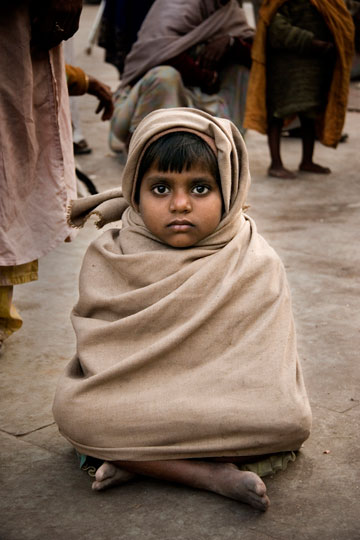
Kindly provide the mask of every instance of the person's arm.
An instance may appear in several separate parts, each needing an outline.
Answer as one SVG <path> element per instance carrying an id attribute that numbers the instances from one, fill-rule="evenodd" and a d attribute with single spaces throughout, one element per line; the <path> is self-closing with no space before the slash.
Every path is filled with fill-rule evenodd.
<path id="1" fill-rule="evenodd" d="M 334 45 L 332 43 L 316 39 L 313 32 L 300 28 L 291 24 L 285 13 L 277 13 L 270 24 L 268 32 L 268 38 L 270 46 L 275 49 L 285 49 L 296 52 L 300 54 L 305 53 L 327 54 L 334 49 Z"/>
<path id="2" fill-rule="evenodd" d="M 218 71 L 222 59 L 229 54 L 236 40 L 228 34 L 217 38 L 202 44 L 197 48 L 196 55 L 192 53 L 186 52 L 182 53 L 174 58 L 167 61 L 166 63 L 172 66 L 179 71 L 182 77 L 184 84 L 188 86 L 198 86 L 206 93 L 210 94 L 218 92 Z"/>
<path id="3" fill-rule="evenodd" d="M 186 52 L 185 52 L 167 61 L 166 64 L 170 65 L 179 71 L 185 86 L 198 86 L 206 93 L 210 94 L 216 92 L 216 84 L 218 80 L 218 75 L 216 71 L 202 68 L 199 63 Z"/>
<path id="4" fill-rule="evenodd" d="M 65 66 L 66 70 L 66 74 L 68 91 L 70 96 L 78 96 L 87 93 L 89 84 L 89 79 L 85 72 L 81 68 L 66 64 Z"/>
<path id="5" fill-rule="evenodd" d="M 113 113 L 114 107 L 111 90 L 110 87 L 93 77 L 88 75 L 80 68 L 66 64 L 66 73 L 69 95 L 82 95 L 86 93 L 93 95 L 100 101 L 95 112 L 98 113 L 103 112 L 101 119 L 105 121 L 110 119 Z"/>
<path id="6" fill-rule="evenodd" d="M 268 29 L 268 40 L 271 47 L 275 49 L 285 49 L 301 53 L 306 52 L 311 50 L 312 42 L 315 36 L 312 32 L 292 25 L 286 15 L 281 13 L 276 13 Z"/>
<path id="7" fill-rule="evenodd" d="M 96 115 L 102 111 L 103 111 L 101 118 L 104 121 L 108 120 L 112 117 L 114 110 L 114 105 L 112 97 L 112 93 L 110 87 L 106 85 L 100 81 L 89 75 L 89 81 L 87 93 L 95 96 L 99 101 L 98 105 L 95 111 Z"/>
<path id="8" fill-rule="evenodd" d="M 251 60 L 251 56 L 250 52 L 252 38 L 247 41 L 228 35 L 224 35 L 202 44 L 195 57 L 187 52 L 182 53 L 174 58 L 165 62 L 179 71 L 186 86 L 198 86 L 206 93 L 212 94 L 218 92 L 218 70 L 224 57 L 230 57 L 230 53 L 234 61 L 249 67 Z"/>
<path id="9" fill-rule="evenodd" d="M 226 34 L 206 42 L 205 46 L 203 50 L 199 56 L 198 61 L 200 65 L 203 69 L 213 70 L 217 70 L 221 62 L 224 57 L 230 50 L 234 42 L 234 38 Z"/>

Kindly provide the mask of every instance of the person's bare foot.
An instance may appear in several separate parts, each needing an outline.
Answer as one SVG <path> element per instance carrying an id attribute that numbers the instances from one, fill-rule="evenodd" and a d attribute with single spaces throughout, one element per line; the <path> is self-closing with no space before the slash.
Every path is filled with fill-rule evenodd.
<path id="1" fill-rule="evenodd" d="M 226 497 L 248 504 L 254 508 L 262 511 L 266 511 L 270 505 L 270 501 L 266 493 L 266 486 L 259 476 L 252 472 L 246 471 L 241 471 L 233 464 L 227 463 L 223 465 L 216 464 L 212 478 L 212 482 L 209 488 L 213 491 Z"/>
<path id="2" fill-rule="evenodd" d="M 320 165 L 313 162 L 308 162 L 310 163 L 301 163 L 299 167 L 299 171 L 305 172 L 309 172 L 317 174 L 329 174 L 332 172 L 331 171 L 328 167 L 324 167 Z"/>
<path id="3" fill-rule="evenodd" d="M 273 177 L 281 179 L 294 179 L 296 178 L 296 174 L 282 166 L 277 167 L 273 166 L 271 166 L 268 170 L 268 176 Z"/>
<path id="4" fill-rule="evenodd" d="M 102 490 L 131 480 L 137 474 L 171 482 L 184 484 L 195 488 L 210 491 L 235 500 L 248 504 L 254 508 L 265 512 L 270 504 L 266 491 L 266 487 L 262 480 L 254 472 L 241 471 L 233 463 L 216 463 L 187 460 L 171 460 L 169 461 L 145 462 L 116 462 L 116 464 L 105 462 L 96 473 L 92 489 L 97 490 Z"/>
<path id="5" fill-rule="evenodd" d="M 110 463 L 105 461 L 99 468 L 96 472 L 95 476 L 95 480 L 92 484 L 92 490 L 96 491 L 100 491 L 118 485 L 125 483 L 135 478 L 135 474 L 124 470 Z"/>

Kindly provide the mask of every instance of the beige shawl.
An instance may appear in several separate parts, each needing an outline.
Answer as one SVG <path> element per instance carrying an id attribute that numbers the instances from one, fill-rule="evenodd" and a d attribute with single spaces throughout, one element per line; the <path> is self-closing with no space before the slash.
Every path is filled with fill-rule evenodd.
<path id="1" fill-rule="evenodd" d="M 122 217 L 122 229 L 109 229 L 91 244 L 85 256 L 80 277 L 80 298 L 73 311 L 72 319 L 77 338 L 77 352 L 58 385 L 53 410 L 55 419 L 63 435 L 82 453 L 109 460 L 153 460 L 211 456 L 256 455 L 298 449 L 309 434 L 311 415 L 296 351 L 296 342 L 289 290 L 283 266 L 275 252 L 257 232 L 254 222 L 242 212 L 250 182 L 246 148 L 238 131 L 232 123 L 193 109 L 180 108 L 154 111 L 143 120 L 133 135 L 123 179 L 124 200 L 116 190 L 96 196 L 95 203 L 80 202 L 101 215 L 102 223 Z M 131 205 L 122 213 L 131 200 L 139 157 L 149 139 L 166 129 L 181 128 L 200 130 L 215 139 L 225 210 L 224 217 L 213 234 L 191 248 L 175 249 L 163 244 L 146 229 L 139 215 Z M 85 208 L 73 207 L 73 218 L 79 224 L 77 213 L 86 218 Z"/>
<path id="2" fill-rule="evenodd" d="M 121 82 L 121 86 L 125 86 L 145 73 L 153 67 L 163 64 L 168 60 L 178 55 L 194 45 L 224 34 L 245 38 L 254 35 L 254 31 L 247 23 L 244 12 L 235 0 L 230 0 L 223 7 L 218 0 L 156 0 L 146 17 L 138 34 L 138 38 L 126 59 L 123 76 Z"/>

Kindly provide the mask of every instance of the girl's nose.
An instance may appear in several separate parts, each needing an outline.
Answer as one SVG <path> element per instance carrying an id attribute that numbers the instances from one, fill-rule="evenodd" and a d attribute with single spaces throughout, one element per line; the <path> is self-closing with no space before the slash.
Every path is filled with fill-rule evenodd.
<path id="1" fill-rule="evenodd" d="M 190 198 L 188 194 L 184 192 L 178 192 L 173 194 L 172 198 L 171 196 L 170 207 L 170 211 L 175 212 L 187 212 L 191 211 L 191 202 Z"/>

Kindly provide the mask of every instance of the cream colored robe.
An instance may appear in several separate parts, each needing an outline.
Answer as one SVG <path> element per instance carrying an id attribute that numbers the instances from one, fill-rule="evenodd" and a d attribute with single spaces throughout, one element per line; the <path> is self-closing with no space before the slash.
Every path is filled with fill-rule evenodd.
<path id="1" fill-rule="evenodd" d="M 91 244 L 85 256 L 80 277 L 80 296 L 71 316 L 77 338 L 77 351 L 59 382 L 53 408 L 54 416 L 61 432 L 79 452 L 107 460 L 155 460 L 212 456 L 250 456 L 298 449 L 309 434 L 311 414 L 296 350 L 296 341 L 289 290 L 283 265 L 274 251 L 257 232 L 254 221 L 242 212 L 250 183 L 246 148 L 238 131 L 232 123 L 193 109 L 181 108 L 154 111 L 143 120 L 133 135 L 123 179 L 124 198 L 118 189 L 98 195 L 73 207 L 73 221 L 79 225 L 92 212 L 99 214 L 102 224 L 122 217 L 122 227 L 108 230 Z M 148 140 L 165 129 L 196 129 L 214 138 L 217 151 L 225 213 L 215 232 L 191 248 L 176 249 L 164 244 L 150 233 L 133 207 L 133 194 L 139 158 Z"/>

